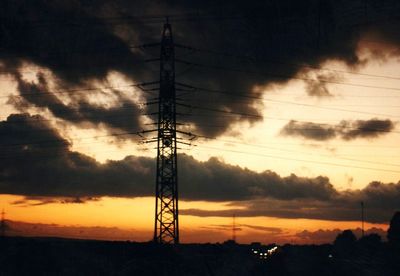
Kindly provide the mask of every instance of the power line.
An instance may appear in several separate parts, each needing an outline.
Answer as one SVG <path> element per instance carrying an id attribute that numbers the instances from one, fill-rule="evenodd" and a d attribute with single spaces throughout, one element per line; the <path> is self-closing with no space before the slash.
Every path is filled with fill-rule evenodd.
<path id="1" fill-rule="evenodd" d="M 35 141 L 27 143 L 2 144 L 0 146 L 3 147 L 17 146 L 36 145 L 40 144 L 48 146 L 50 144 L 55 144 L 52 146 L 59 147 L 68 147 L 68 144 L 59 145 L 59 143 L 65 142 L 69 142 L 75 140 L 94 139 L 108 137 L 112 137 L 130 135 L 136 135 L 140 136 L 149 131 L 138 131 L 136 132 L 130 132 L 116 133 L 105 135 L 100 135 L 88 137 L 84 137 L 65 140 L 57 139 L 59 140 L 53 139 L 49 140 Z M 276 150 L 293 153 L 299 153 L 309 155 L 314 155 L 312 154 L 300 151 L 284 149 L 268 146 L 257 144 L 247 143 L 221 139 L 207 136 L 197 135 L 195 137 L 203 138 L 209 140 L 214 140 L 229 143 L 244 145 L 253 147 L 271 149 Z M 379 164 L 389 166 L 400 166 L 399 164 L 395 164 L 379 162 L 375 161 L 361 160 L 358 159 L 341 157 L 325 155 L 321 154 L 316 155 L 328 158 L 332 158 L 342 160 L 359 162 L 366 163 Z"/>
<path id="2" fill-rule="evenodd" d="M 196 90 L 201 91 L 228 95 L 234 97 L 238 97 L 255 100 L 255 99 L 267 102 L 271 102 L 283 104 L 287 104 L 310 107 L 313 108 L 323 109 L 346 112 L 365 114 L 379 116 L 394 117 L 399 118 L 400 116 L 378 113 L 369 112 L 352 110 L 332 107 L 322 106 L 318 106 L 304 103 L 294 102 L 279 100 L 269 99 L 267 98 L 248 95 L 243 94 L 247 92 L 240 92 L 236 91 L 233 93 L 223 90 L 210 89 L 201 87 L 197 87 L 189 85 L 186 85 Z M 60 90 L 49 92 L 29 93 L 25 93 L 21 95 L 13 95 L 16 97 L 32 96 L 36 96 L 58 94 L 65 94 L 81 92 L 88 91 L 97 91 L 101 90 L 122 88 L 133 87 L 139 87 L 149 85 L 153 85 L 159 82 L 144 82 L 137 84 L 130 84 L 119 86 L 92 87 L 77 89 L 70 89 Z M 230 113 L 250 117 L 257 117 L 262 118 L 262 116 L 256 114 L 236 113 L 228 111 L 222 111 L 218 110 L 217 112 Z M 189 107 L 193 108 L 202 109 L 212 111 L 217 111 L 210 108 L 203 108 L 192 105 Z M 151 90 L 140 89 L 144 92 L 152 93 Z M 0 98 L 7 98 L 10 96 L 0 96 Z"/>
<path id="3" fill-rule="evenodd" d="M 49 144 L 54 143 L 58 144 L 61 143 L 65 143 L 76 140 L 94 139 L 108 137 L 115 137 L 129 135 L 135 135 L 139 136 L 145 133 L 145 131 L 137 131 L 133 132 L 129 132 L 115 133 L 103 135 L 92 136 L 88 137 L 84 137 L 69 139 L 62 139 L 64 138 L 58 139 L 52 139 L 46 140 L 32 141 L 28 143 L 20 143 L 4 144 L 0 144 L 0 147 L 22 146 L 29 145 Z M 62 147 L 64 147 L 68 146 L 68 144 L 63 144 Z"/>
<path id="4" fill-rule="evenodd" d="M 235 54 L 221 51 L 204 49 L 203 48 L 199 48 L 177 44 L 174 44 L 178 47 L 202 53 L 221 56 L 247 60 L 253 63 L 261 62 L 262 63 L 280 64 L 293 66 L 301 68 L 306 68 L 318 70 L 329 71 L 339 73 L 343 73 L 357 75 L 373 77 L 392 79 L 396 80 L 400 80 L 400 77 L 391 76 L 385 75 L 381 75 L 365 73 L 355 72 L 343 70 L 327 68 L 327 67 L 316 66 L 296 63 L 286 62 L 276 60 L 272 60 L 256 57 Z"/>
<path id="5" fill-rule="evenodd" d="M 253 153 L 241 151 L 224 149 L 220 148 L 205 146 L 201 145 L 197 145 L 197 147 L 199 147 L 216 150 L 230 152 L 249 155 L 253 155 L 257 156 L 266 157 L 274 159 L 280 159 L 285 160 L 302 162 L 318 164 L 325 165 L 341 167 L 352 168 L 371 170 L 395 173 L 400 173 L 400 171 L 382 169 L 369 167 L 356 166 L 352 165 L 346 165 L 328 162 L 315 161 L 311 160 L 292 158 L 288 158 L 280 156 L 270 155 L 257 153 Z"/>
<path id="6" fill-rule="evenodd" d="M 87 144 L 104 143 L 104 141 L 97 141 L 79 142 L 82 140 L 87 139 L 95 139 L 107 137 L 120 136 L 131 135 L 135 135 L 142 132 L 127 132 L 119 133 L 104 135 L 100 135 L 84 137 L 73 137 L 63 138 L 68 142 L 78 142 L 80 143 L 76 144 L 67 145 L 75 147 L 83 144 Z M 287 147 L 288 146 L 309 146 L 297 143 L 269 143 L 268 146 L 263 144 L 255 144 L 243 143 L 235 141 L 225 140 L 218 138 L 209 137 L 205 138 L 206 136 L 199 135 L 198 137 L 207 139 L 220 141 L 228 143 L 240 144 L 247 145 L 252 145 L 263 148 L 268 148 L 276 150 L 281 150 L 281 148 L 271 147 L 269 145 L 279 145 Z M 377 145 L 359 145 L 339 144 L 334 146 L 356 148 L 360 147 L 377 148 L 388 148 L 386 149 L 400 148 L 399 146 Z M 372 155 L 348 154 L 341 154 L 333 156 L 326 156 L 329 157 L 356 156 L 361 157 L 374 157 L 381 156 L 376 154 Z M 56 142 L 61 142 L 64 140 L 46 140 L 46 147 L 50 148 L 54 146 L 49 143 L 53 141 Z M 396 158 L 399 156 L 393 155 L 393 151 L 391 155 L 381 155 L 384 157 L 392 158 Z M 18 145 L 28 145 L 31 143 L 22 143 Z M 59 147 L 59 144 L 55 144 L 54 147 Z M 34 144 L 42 141 L 31 142 Z"/>
<path id="7" fill-rule="evenodd" d="M 391 150 L 391 149 L 396 148 L 400 149 L 400 146 L 391 146 L 384 144 L 386 145 L 371 145 L 363 144 L 359 145 L 341 144 L 335 144 L 331 146 L 344 147 L 357 148 L 359 147 L 364 148 L 362 147 L 381 148 L 387 148 Z M 274 142 L 267 144 L 269 145 L 273 144 L 274 145 L 293 146 L 313 146 L 316 144 L 314 143 L 322 142 L 326 143 L 326 141 L 313 141 L 313 143 L 311 144 L 292 143 L 281 143 L 283 142 L 276 143 L 272 143 Z"/>
<path id="8" fill-rule="evenodd" d="M 264 72 L 247 70 L 222 66 L 219 65 L 203 64 L 181 60 L 177 60 L 175 61 L 188 65 L 190 65 L 202 68 L 209 68 L 217 70 L 229 71 L 233 72 L 244 73 L 254 74 L 268 76 L 275 78 L 287 80 L 294 79 L 306 81 L 316 81 L 322 83 L 326 83 L 356 87 L 379 89 L 398 91 L 400 91 L 400 88 L 392 87 L 377 86 L 369 85 L 358 84 L 342 82 L 331 80 L 317 80 L 310 78 L 298 76 L 287 76 L 279 74 L 269 73 Z"/>
<path id="9" fill-rule="evenodd" d="M 261 115 L 242 112 L 235 112 L 230 110 L 226 110 L 214 108 L 205 107 L 194 105 L 190 105 L 179 103 L 177 103 L 178 106 L 182 106 L 191 109 L 203 110 L 208 111 L 221 113 L 234 116 L 237 115 L 245 117 L 250 117 L 283 121 L 292 121 L 292 118 L 280 118 L 265 116 Z M 319 126 L 324 126 L 337 129 L 362 130 L 372 131 L 376 132 L 395 133 L 400 133 L 397 131 L 391 130 L 387 130 L 380 128 L 375 128 L 353 127 L 349 126 L 335 125 L 324 123 L 313 123 Z M 130 117 L 130 115 L 110 115 L 94 116 L 86 115 L 81 118 L 80 117 L 80 121 L 88 121 L 96 119 L 113 118 L 123 118 Z M 31 121 L 35 122 L 40 121 L 52 121 L 58 118 L 52 119 L 34 118 L 30 118 L 26 120 L 16 121 L 12 123 L 24 123 L 27 121 Z M 311 127 L 303 128 L 291 128 L 289 129 L 314 130 L 319 130 L 316 125 L 315 129 Z M 119 111 L 132 109 L 132 107 L 119 107 L 118 110 Z M 207 114 L 185 114 L 191 116 L 207 116 Z M 142 116 L 157 115 L 155 114 L 149 113 L 151 114 L 142 114 Z M 226 127 L 224 126 L 208 125 L 210 127 Z M 132 102 L 127 102 L 130 103 L 139 105 L 142 103 Z M 57 116 L 55 116 L 68 121 L 70 120 Z M 202 126 L 194 122 L 195 125 L 202 127 Z M 358 112 L 356 111 L 352 111 L 348 110 L 351 112 Z M 377 115 L 374 113 L 367 113 L 372 114 Z M 54 112 L 50 110 L 52 113 Z M 80 110 L 76 110 L 77 112 Z"/>
<path id="10" fill-rule="evenodd" d="M 223 113 L 231 115 L 237 115 L 251 117 L 257 117 L 270 119 L 274 120 L 285 121 L 290 121 L 291 119 L 268 117 L 260 115 L 244 113 L 223 110 L 193 106 L 194 109 L 197 109 Z M 391 133 L 400 133 L 400 131 L 380 129 L 381 128 L 370 128 L 356 127 L 336 125 L 332 125 L 325 123 L 314 123 L 321 126 L 325 126 L 337 129 L 357 130 L 361 130 L 374 132 Z M 90 116 L 82 117 L 80 121 L 88 121 L 96 119 L 111 118 L 130 118 L 132 115 L 104 115 L 102 116 Z M 24 123 L 27 121 L 35 122 L 44 121 L 54 121 L 51 119 L 38 119 L 34 118 L 30 119 L 12 122 L 12 124 L 20 123 Z M 210 125 L 196 124 L 194 121 L 193 126 L 203 128 L 203 127 L 214 128 L 222 128 L 227 127 L 222 125 Z M 307 130 L 311 131 L 318 130 L 320 129 L 316 127 L 314 128 L 294 128 L 292 127 L 288 129 L 299 130 Z M 207 114 L 190 114 L 190 116 L 200 116 L 215 117 Z M 23 131 L 27 133 L 43 131 L 47 131 L 47 129 L 39 130 L 34 130 Z M 122 107 L 118 110 L 128 109 L 132 109 L 129 107 Z M 144 114 L 141 116 L 148 116 L 148 114 Z M 69 120 L 61 118 L 63 120 Z"/>
<path id="11" fill-rule="evenodd" d="M 0 159 L 7 159 L 19 157 L 19 156 L 14 153 L 13 155 L 1 156 Z M 119 150 L 120 151 L 113 150 L 96 150 L 95 153 L 102 152 L 122 152 Z M 89 141 L 91 142 L 87 142 L 78 144 L 78 145 L 85 144 L 103 143 L 104 142 L 96 141 L 97 142 Z M 62 153 L 56 153 L 52 152 L 47 155 L 54 156 L 60 156 L 64 154 Z M 46 148 L 60 147 L 57 145 L 48 145 L 47 143 Z M 22 151 L 21 153 L 21 157 L 26 158 L 26 156 L 27 152 L 23 153 Z M 33 153 L 36 155 L 41 155 L 40 156 L 44 155 L 44 151 L 39 154 L 38 153 L 38 152 Z M 281 145 L 289 145 L 286 143 L 278 143 Z M 394 147 L 387 146 L 381 146 L 383 147 L 392 148 Z M 377 157 L 377 155 L 374 155 L 370 157 Z M 298 144 L 288 144 L 291 145 L 300 145 Z M 371 147 L 372 146 L 366 145 L 365 146 Z M 354 156 L 360 156 L 358 155 L 351 155 Z M 334 156 L 331 158 L 335 158 L 335 156 Z M 365 145 L 360 145 L 360 146 L 364 146 Z M 396 156 L 391 156 L 394 157 L 398 157 Z M 193 146 L 197 146 L 199 145 L 195 145 Z M 146 149 L 144 150 L 148 150 L 150 149 Z M 86 138 L 91 138 L 89 137 L 88 137 Z M 345 146 L 350 146 L 348 145 L 347 145 Z M 183 149 L 181 148 L 180 148 L 178 149 Z"/>
<path id="12" fill-rule="evenodd" d="M 278 103 L 282 103 L 286 104 L 302 106 L 310 107 L 314 108 L 331 110 L 345 112 L 357 113 L 362 114 L 391 117 L 400 118 L 400 116 L 391 115 L 385 114 L 351 110 L 339 108 L 328 107 L 311 105 L 311 104 L 302 103 L 294 102 L 279 100 L 268 99 L 266 98 L 248 95 L 243 95 L 247 92 L 241 91 L 243 92 L 236 91 L 233 93 L 231 93 L 225 90 L 210 89 L 208 88 L 192 86 L 193 85 L 187 85 L 187 86 L 199 91 L 203 91 L 205 92 L 223 94 L 235 97 L 241 97 L 246 98 L 257 99 L 263 101 Z"/>
<path id="13" fill-rule="evenodd" d="M 74 66 L 61 64 L 58 68 L 53 71 L 49 72 L 44 72 L 40 70 L 49 70 L 52 68 L 46 67 L 46 64 L 42 65 L 40 62 L 34 64 L 40 68 L 38 71 L 31 70 L 22 70 L 18 69 L 12 70 L 7 70 L 1 69 L 0 74 L 5 76 L 10 75 L 17 73 L 33 73 L 31 74 L 40 73 L 46 75 L 51 75 L 55 72 L 77 71 L 77 68 L 82 69 L 84 68 L 85 70 L 90 72 L 94 68 L 98 69 L 99 68 L 109 69 L 120 65 L 123 63 L 115 64 L 117 63 L 103 62 L 101 64 L 99 60 L 96 64 L 96 61 L 91 61 L 91 65 L 83 64 L 78 64 L 78 63 Z M 149 64 L 149 60 L 142 60 L 130 61 L 128 65 L 139 64 L 144 65 Z M 21 57 L 21 59 L 32 60 L 28 57 Z M 43 66 L 43 68 L 39 67 Z"/>
<path id="14" fill-rule="evenodd" d="M 62 88 L 55 91 L 48 92 L 32 93 L 25 93 L 21 95 L 12 95 L 17 96 L 32 95 L 39 96 L 49 94 L 62 94 L 71 92 L 75 92 L 95 90 L 101 90 L 121 88 L 144 85 L 149 84 L 154 84 L 159 82 L 147 82 L 149 83 L 143 82 L 145 83 L 133 84 L 135 83 L 118 86 L 91 87 L 78 89 L 70 89 Z M 400 95 L 375 95 L 377 96 L 369 95 L 345 95 L 345 97 L 366 98 L 400 98 Z M 242 95 L 236 95 L 232 94 L 232 96 L 245 97 L 251 99 L 262 99 L 264 98 Z M 280 93 L 279 96 L 299 96 L 299 94 Z M 363 105 L 344 105 L 347 106 L 365 106 Z M 10 96 L 0 96 L 0 98 L 6 98 Z M 35 71 L 25 71 L 27 72 L 38 73 Z M 400 106 L 388 106 L 391 107 L 400 107 Z M 144 92 L 149 92 L 148 90 L 144 90 Z M 371 105 L 372 107 L 377 105 Z"/>
<path id="15" fill-rule="evenodd" d="M 387 116 L 389 117 L 394 115 L 392 115 L 352 110 L 345 109 L 326 106 L 319 106 L 303 103 L 286 101 L 270 99 L 267 98 L 248 95 L 243 95 L 242 91 L 240 95 L 237 90 L 234 94 L 224 90 L 209 89 L 200 87 L 190 86 L 190 87 L 199 91 L 203 91 L 207 92 L 223 94 L 235 97 L 239 97 L 251 100 L 257 99 L 262 101 L 278 103 L 285 104 L 291 104 L 304 106 L 316 108 L 357 113 L 374 115 L 383 116 Z M 122 85 L 120 86 L 89 87 L 88 88 L 72 89 L 67 89 L 48 92 L 28 93 L 17 95 L 12 95 L 15 97 L 33 96 L 37 96 L 57 94 L 67 94 L 80 92 L 91 91 L 98 91 L 110 89 L 114 89 L 132 87 L 139 87 L 149 85 L 157 84 L 159 82 L 142 82 L 144 83 Z M 156 89 L 141 89 L 143 92 L 150 93 L 156 90 Z M 7 98 L 10 96 L 0 96 L 0 98 Z M 396 106 L 389 106 L 392 107 L 398 107 Z M 393 116 L 396 117 L 400 117 L 400 116 Z"/>
<path id="16" fill-rule="evenodd" d="M 153 81 L 155 82 L 151 82 L 133 83 L 125 85 L 115 86 L 92 87 L 81 88 L 77 89 L 63 89 L 55 91 L 40 92 L 34 93 L 25 93 L 18 95 L 12 95 L 17 97 L 32 96 L 52 95 L 53 94 L 67 94 L 80 92 L 93 91 L 99 91 L 111 89 L 125 88 L 132 87 L 138 87 L 156 84 L 160 82 L 157 81 Z M 0 96 L 0 98 L 7 98 L 10 96 Z M 140 89 L 144 92 L 148 92 L 148 90 L 142 89 Z"/>
<path id="17" fill-rule="evenodd" d="M 143 130 L 142 131 L 126 132 L 110 134 L 98 136 L 83 137 L 83 138 L 80 137 L 72 138 L 72 140 L 76 140 L 96 138 L 106 137 L 113 136 L 118 136 L 134 134 L 136 135 L 145 133 L 147 131 Z M 369 128 L 367 129 L 359 127 L 358 128 L 354 127 L 342 126 L 333 126 L 337 129 L 358 130 L 365 130 L 373 132 L 392 133 L 400 133 L 400 131 L 388 130 L 384 130 L 376 128 Z M 50 131 L 47 129 L 38 129 L 36 130 L 18 131 L 18 134 L 25 134 Z M 220 128 L 225 127 L 220 125 L 209 125 L 195 124 L 194 126 L 202 128 L 204 127 L 213 128 Z M 289 129 L 312 130 L 317 130 L 317 128 L 289 128 Z M 0 144 L 0 146 L 12 146 L 15 144 Z M 211 137 L 201 136 L 201 135 L 197 137 L 203 137 L 209 139 L 215 139 Z M 116 117 L 131 117 L 129 116 L 113 116 Z M 71 138 L 67 138 L 68 141 L 71 141 Z M 21 144 L 16 145 L 26 145 L 26 143 Z M 41 121 L 39 120 L 31 120 L 34 121 Z M 61 140 L 56 140 L 54 141 L 63 141 Z M 369 147 L 371 145 L 364 145 Z M 22 124 L 25 121 L 21 121 Z M 49 142 L 53 142 L 54 140 L 52 140 Z M 44 142 L 47 143 L 47 141 Z"/>
<path id="18" fill-rule="evenodd" d="M 308 155 L 314 155 L 314 154 L 307 152 L 277 148 L 273 147 L 256 144 L 226 140 L 205 136 L 198 136 L 196 137 L 203 138 L 210 140 L 214 140 L 223 142 L 228 143 L 244 145 L 259 148 L 263 148 L 277 150 L 285 152 L 296 153 L 298 153 Z M 339 157 L 335 156 L 331 156 L 324 154 L 316 154 L 316 156 L 331 158 L 348 161 L 353 161 L 365 163 L 375 164 L 379 164 L 383 165 L 390 166 L 400 167 L 400 164 L 394 164 L 381 162 L 364 160 L 357 159 L 351 158 Z"/>
<path id="19" fill-rule="evenodd" d="M 186 99 L 184 100 L 190 102 L 192 101 L 197 102 L 201 101 L 203 103 L 219 103 L 226 104 L 227 102 L 238 103 L 242 102 L 243 103 L 251 103 L 252 99 L 243 98 L 243 99 L 228 98 L 222 99 L 218 98 L 216 99 L 209 99 L 211 100 L 203 99 Z M 345 106 L 346 107 L 381 107 L 396 108 L 400 108 L 400 105 L 387 105 L 375 104 L 377 105 L 369 104 L 364 104 L 366 105 L 358 104 L 336 104 L 332 105 L 323 105 L 321 106 L 332 108 Z M 400 98 L 400 96 L 395 96 L 396 98 Z M 263 99 L 265 98 L 261 98 L 259 99 Z M 380 96 L 375 96 L 378 97 Z"/>
<path id="20" fill-rule="evenodd" d="M 384 169 L 369 167 L 357 166 L 351 165 L 347 165 L 335 163 L 320 161 L 316 161 L 303 159 L 283 157 L 281 156 L 270 155 L 258 153 L 249 152 L 234 150 L 220 148 L 201 145 L 196 144 L 195 147 L 200 147 L 210 149 L 222 151 L 251 155 L 266 157 L 274 159 L 278 159 L 310 163 L 326 165 L 342 167 L 346 167 L 361 169 L 365 169 L 377 171 L 400 173 L 400 171 L 397 171 L 388 169 Z M 13 155 L 11 156 L 4 156 L 0 157 L 0 159 L 6 159 L 15 158 L 19 157 L 13 154 Z M 353 159 L 345 159 L 341 158 L 341 159 L 350 161 L 363 162 L 368 163 L 369 161 Z M 376 162 L 374 163 L 378 164 L 393 166 L 400 166 L 395 164 L 387 164 Z M 51 153 L 50 156 L 60 155 L 60 156 L 64 154 L 62 154 Z M 26 157 L 26 153 L 20 157 Z M 112 152 L 107 150 L 104 152 Z M 38 152 L 33 154 L 38 155 Z M 330 158 L 335 158 L 334 156 Z M 370 164 L 374 162 L 371 161 Z M 112 136 L 114 135 L 109 135 Z"/>
<path id="21" fill-rule="evenodd" d="M 81 18 L 74 17 L 67 20 L 63 19 L 48 19 L 32 20 L 28 19 L 16 20 L 16 22 L 21 23 L 29 24 L 30 27 L 45 27 L 51 24 L 55 24 L 68 25 L 78 27 L 93 25 L 122 24 L 132 23 L 153 24 L 165 23 L 165 18 L 168 18 L 169 22 L 182 22 L 197 21 L 201 20 L 206 21 L 241 20 L 245 18 L 265 18 L 265 15 L 261 15 L 257 16 L 253 15 L 226 15 L 224 16 L 212 14 L 200 14 L 197 12 L 189 12 L 191 13 L 169 14 L 159 14 L 137 15 L 129 15 L 110 17 L 103 17 Z"/>
<path id="22" fill-rule="evenodd" d="M 112 50 L 140 49 L 144 49 L 152 47 L 159 46 L 159 43 L 150 43 L 146 44 L 137 44 L 139 45 L 125 44 L 119 47 L 115 46 L 110 46 L 108 47 L 104 45 L 98 46 L 94 49 L 70 49 L 63 51 L 55 51 L 51 52 L 47 51 L 45 56 L 40 54 L 36 52 L 31 53 L 28 55 L 24 55 L 12 53 L 5 53 L 4 49 L 0 49 L 0 58 L 14 58 L 25 59 L 29 60 L 33 58 L 40 58 L 46 60 L 50 60 L 54 59 L 58 57 L 69 57 L 74 55 L 89 54 L 107 54 L 107 56 L 119 54 L 124 55 L 128 54 L 125 52 L 118 53 Z M 105 63 L 95 63 L 98 61 L 94 60 L 95 61 L 91 61 L 91 67 L 98 68 L 102 66 L 110 66 L 115 64 Z M 129 64 L 144 64 L 149 63 L 147 59 L 138 59 L 134 62 L 130 61 Z M 14 74 L 13 70 L 0 70 L 0 74 Z M 23 73 L 35 73 L 35 71 L 27 70 L 16 70 L 16 72 Z M 58 68 L 60 71 L 73 69 L 75 68 L 67 68 Z"/>
<path id="23" fill-rule="evenodd" d="M 348 98 L 400 98 L 400 96 L 398 95 L 363 95 L 334 95 L 337 96 L 344 96 Z M 302 95 L 291 93 L 280 93 L 279 96 L 304 96 Z M 393 92 L 395 92 L 394 90 Z M 305 95 L 307 95 L 306 93 Z"/>

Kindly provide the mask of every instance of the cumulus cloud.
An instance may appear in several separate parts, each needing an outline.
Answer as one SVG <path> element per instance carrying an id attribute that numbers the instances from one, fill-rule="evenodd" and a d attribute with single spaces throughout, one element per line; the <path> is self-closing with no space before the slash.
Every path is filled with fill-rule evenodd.
<path id="1" fill-rule="evenodd" d="M 358 120 L 350 122 L 346 121 L 343 121 L 339 124 L 342 129 L 340 134 L 343 140 L 350 140 L 358 138 L 375 138 L 386 134 L 392 131 L 395 127 L 395 123 L 388 119 L 384 120 L 380 120 L 375 118 L 376 119 L 364 120 Z"/>
<path id="2" fill-rule="evenodd" d="M 301 137 L 305 139 L 320 141 L 324 141 L 339 138 L 346 140 L 351 140 L 359 138 L 366 138 L 370 139 L 389 134 L 395 127 L 395 123 L 389 119 L 383 120 L 374 118 L 369 120 L 363 120 L 347 121 L 343 120 L 338 124 L 334 125 L 313 123 L 314 122 L 301 122 L 292 120 L 281 129 L 280 134 L 284 136 L 292 136 Z"/>
<path id="3" fill-rule="evenodd" d="M 392 45 L 399 45 L 399 37 L 393 35 L 397 29 L 399 7 L 395 0 L 386 1 L 377 8 L 369 3 L 307 0 L 296 3 L 287 0 L 277 3 L 268 1 L 233 1 L 217 4 L 210 0 L 195 4 L 190 1 L 161 2 L 157 1 L 82 1 L 8 0 L 3 3 L 0 36 L 2 48 L 0 58 L 6 71 L 12 74 L 23 69 L 25 60 L 51 71 L 60 86 L 78 88 L 91 82 L 104 80 L 110 72 L 119 71 L 132 82 L 158 80 L 158 63 L 143 62 L 153 55 L 158 55 L 158 50 L 131 48 L 132 45 L 158 42 L 160 38 L 160 29 L 164 19 L 159 15 L 180 14 L 179 18 L 171 16 L 176 42 L 198 48 L 188 53 L 192 66 L 185 63 L 177 64 L 177 74 L 179 81 L 198 86 L 207 84 L 207 88 L 223 90 L 230 94 L 236 94 L 259 97 L 261 92 L 252 89 L 256 85 L 267 85 L 273 83 L 284 83 L 301 72 L 302 66 L 294 65 L 316 66 L 328 60 L 340 61 L 354 68 L 366 63 L 356 55 L 360 39 L 372 33 L 377 41 Z M 70 106 L 60 106 L 59 102 L 48 100 L 39 102 L 31 97 L 24 97 L 30 105 L 48 108 L 57 117 L 78 123 L 84 120 L 98 123 L 98 117 L 104 109 L 87 105 L 83 97 L 76 103 L 76 110 L 70 110 Z M 261 120 L 256 116 L 209 116 L 196 111 L 195 116 L 184 117 L 181 121 L 196 124 L 198 132 L 212 136 L 222 134 L 235 122 Z M 214 109 L 234 110 L 240 113 L 260 114 L 253 102 L 237 103 L 228 95 L 198 92 L 196 96 L 187 98 L 188 104 L 201 105 L 207 100 Z M 321 78 L 333 78 L 325 75 L 306 82 L 309 95 L 320 97 L 330 95 L 328 88 Z M 203 52 L 199 49 L 222 51 L 229 49 L 232 55 L 215 56 L 209 51 Z M 112 127 L 120 127 L 117 122 L 102 117 L 101 121 Z M 222 126 L 218 128 L 208 128 L 203 125 L 206 121 Z M 128 105 L 134 112 L 126 115 L 138 116 L 134 105 Z M 122 111 L 113 110 L 108 113 L 120 116 Z M 242 70 L 222 70 L 214 65 L 222 67 Z M 208 64 L 213 67 L 192 65 L 194 63 Z M 67 112 L 55 112 L 58 107 Z M 185 51 L 177 54 L 187 57 Z M 146 95 L 148 101 L 155 95 Z M 257 73 L 245 73 L 246 69 Z M 249 58 L 234 58 L 238 55 Z M 350 9 L 352 16 L 347 16 Z M 132 116 L 134 123 L 138 120 Z"/>
<path id="4" fill-rule="evenodd" d="M 282 128 L 280 134 L 284 136 L 296 136 L 308 139 L 320 141 L 329 140 L 335 138 L 337 134 L 334 126 L 309 122 L 300 122 L 292 120 Z"/>

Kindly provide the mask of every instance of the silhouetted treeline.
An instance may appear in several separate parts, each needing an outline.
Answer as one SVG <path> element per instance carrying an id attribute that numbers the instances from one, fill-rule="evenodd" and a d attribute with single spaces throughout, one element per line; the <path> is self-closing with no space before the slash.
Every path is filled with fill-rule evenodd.
<path id="1" fill-rule="evenodd" d="M 117 242 L 77 240 L 54 238 L 35 238 L 7 237 L 0 240 L 0 275 L 182 275 L 331 275 L 382 275 L 389 276 L 400 275 L 400 211 L 392 217 L 386 243 L 378 234 L 369 234 L 359 239 L 349 230 L 345 230 L 337 236 L 333 244 L 317 245 L 292 245 L 288 244 L 280 247 L 275 245 L 265 246 L 259 244 L 243 245 L 228 242 L 223 244 L 185 244 L 174 246 L 162 246 L 151 243 Z M 268 249 L 277 248 L 273 253 L 267 255 Z"/>

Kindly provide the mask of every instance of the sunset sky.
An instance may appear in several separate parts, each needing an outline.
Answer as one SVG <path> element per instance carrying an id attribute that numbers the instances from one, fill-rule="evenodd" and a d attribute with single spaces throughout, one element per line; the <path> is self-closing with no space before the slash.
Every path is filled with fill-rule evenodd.
<path id="1" fill-rule="evenodd" d="M 399 1 L 244 1 L 219 2 L 204 1 L 194 4 L 189 1 L 140 1 L 134 4 L 129 1 L 35 1 L 7 1 L 0 17 L 0 147 L 2 151 L 0 162 L 0 209 L 4 209 L 9 225 L 7 232 L 11 235 L 45 236 L 121 240 L 148 241 L 153 236 L 156 144 L 142 142 L 153 137 L 154 133 L 139 135 L 134 133 L 154 128 L 156 105 L 149 104 L 158 97 L 157 84 L 140 86 L 136 84 L 158 81 L 159 69 L 158 59 L 159 47 L 142 45 L 159 42 L 165 17 L 169 15 L 176 44 L 176 81 L 194 88 L 183 91 L 186 86 L 177 85 L 179 129 L 198 135 L 189 145 L 180 145 L 178 158 L 180 223 L 181 242 L 222 242 L 232 237 L 232 218 L 235 214 L 237 241 L 241 243 L 256 241 L 267 243 L 329 243 L 341 230 L 361 228 L 361 201 L 365 204 L 366 230 L 384 235 L 391 216 L 400 209 L 400 38 L 398 16 L 400 9 Z"/>

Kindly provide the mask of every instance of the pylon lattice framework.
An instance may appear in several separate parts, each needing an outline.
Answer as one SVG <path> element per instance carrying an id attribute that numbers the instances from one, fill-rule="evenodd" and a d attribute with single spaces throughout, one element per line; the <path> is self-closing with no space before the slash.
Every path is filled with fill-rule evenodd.
<path id="1" fill-rule="evenodd" d="M 160 59 L 160 82 L 158 119 L 157 150 L 156 195 L 155 218 L 154 241 L 158 243 L 179 243 L 178 204 L 177 154 L 176 123 L 176 106 L 175 77 L 174 46 L 171 25 L 167 22 L 164 26 L 162 35 Z"/>

